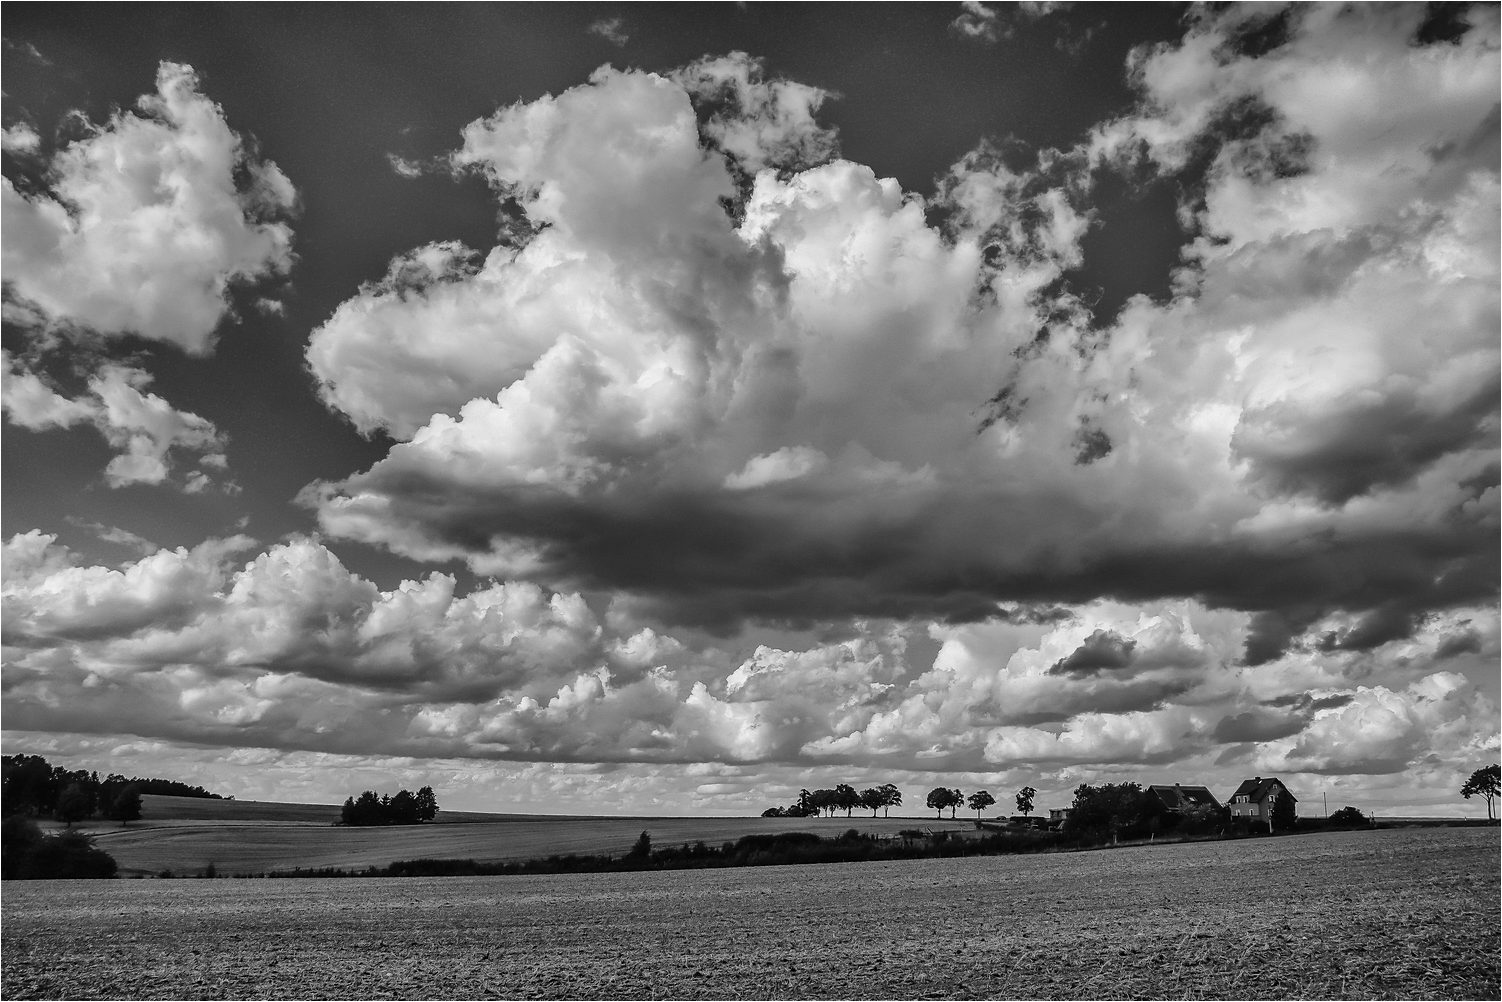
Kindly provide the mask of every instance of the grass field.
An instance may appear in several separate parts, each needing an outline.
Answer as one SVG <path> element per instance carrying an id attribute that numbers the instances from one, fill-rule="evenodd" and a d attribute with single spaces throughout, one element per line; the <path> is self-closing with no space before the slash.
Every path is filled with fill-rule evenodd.
<path id="1" fill-rule="evenodd" d="M 1498 998 L 1498 848 L 1495 829 L 1411 829 L 1131 848 L 1096 852 L 808 866 L 531 877 L 271 880 L 136 880 L 9 883 L 0 904 L 5 942 L 0 988 L 6 998 L 767 998 Z"/>
<path id="2" fill-rule="evenodd" d="M 440 812 L 436 825 L 347 829 L 332 825 L 339 815 L 337 807 L 144 796 L 143 819 L 126 827 L 104 821 L 81 826 L 97 836 L 96 845 L 115 858 L 123 875 L 154 874 L 170 868 L 177 875 L 199 874 L 211 863 L 220 874 L 261 873 L 298 867 L 359 869 L 414 858 L 470 858 L 489 861 L 523 860 L 558 854 L 624 854 L 645 829 L 659 847 L 701 841 L 714 845 L 752 833 L 807 831 L 834 836 L 849 829 L 892 835 L 904 828 L 974 831 L 970 820 L 850 817 L 799 819 L 727 818 L 656 818 L 580 817 Z"/>

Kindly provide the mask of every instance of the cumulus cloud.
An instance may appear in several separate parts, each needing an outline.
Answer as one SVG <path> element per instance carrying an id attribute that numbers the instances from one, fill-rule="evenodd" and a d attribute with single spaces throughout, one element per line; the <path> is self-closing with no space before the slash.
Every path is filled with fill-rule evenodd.
<path id="1" fill-rule="evenodd" d="M 101 412 L 97 401 L 69 399 L 53 388 L 7 351 L 0 355 L 4 367 L 0 389 L 0 401 L 10 422 L 29 430 L 38 431 L 54 428 L 64 428 L 93 419 Z"/>
<path id="2" fill-rule="evenodd" d="M 720 57 L 705 57 L 674 73 L 672 77 L 684 87 L 707 118 L 701 127 L 704 138 L 732 158 L 733 162 L 751 176 L 764 168 L 801 169 L 829 160 L 837 151 L 837 137 L 834 130 L 819 125 L 815 116 L 825 101 L 837 96 L 823 89 L 784 79 L 766 80 L 764 62 L 739 51 Z"/>
<path id="3" fill-rule="evenodd" d="M 844 159 L 815 119 L 823 93 L 774 80 L 740 53 L 664 75 L 601 68 L 583 85 L 471 122 L 451 165 L 480 174 L 525 217 L 488 254 L 445 241 L 406 250 L 311 334 L 306 358 L 329 408 L 394 443 L 369 469 L 304 491 L 325 533 L 426 561 L 460 560 L 489 582 L 464 595 L 439 574 L 386 591 L 350 572 L 317 540 L 272 546 L 156 628 L 123 615 L 95 634 L 43 601 L 61 566 L 52 546 L 22 539 L 14 665 L 7 664 L 7 724 L 350 754 L 800 769 L 865 765 L 996 777 L 1031 769 L 1050 788 L 1165 769 L 1230 786 L 1247 771 L 1312 783 L 1322 776 L 1428 775 L 1496 749 L 1495 705 L 1467 679 L 1496 657 L 1498 215 L 1495 8 L 1443 44 L 1424 46 L 1418 9 L 1298 7 L 1275 25 L 1250 7 L 1196 11 L 1183 40 L 1138 52 L 1130 68 L 1142 100 L 1077 150 L 1010 167 L 985 143 L 957 161 L 929 200 Z M 1100 322 L 1066 282 L 1083 261 L 1093 171 L 1129 170 L 1180 181 L 1185 242 L 1173 292 Z M 20 406 L 38 422 L 79 420 L 32 386 Z M 813 638 L 796 644 L 745 640 L 751 620 Z"/>
<path id="4" fill-rule="evenodd" d="M 706 784 L 731 783 L 746 806 L 768 796 L 767 783 L 806 785 L 808 772 L 877 770 L 887 779 L 932 785 L 931 773 L 1046 783 L 1066 797 L 1071 784 L 1121 772 L 1192 771 L 1195 781 L 1232 788 L 1247 768 L 1309 784 L 1320 776 L 1373 775 L 1439 761 L 1462 763 L 1495 743 L 1493 705 L 1454 670 L 1387 657 L 1381 680 L 1351 687 L 1354 654 L 1310 649 L 1265 671 L 1233 667 L 1246 616 L 1182 601 L 1147 608 L 1106 602 L 1075 607 L 1067 617 L 957 625 L 862 621 L 845 625 L 843 639 L 798 646 L 720 647 L 642 627 L 615 612 L 601 616 L 580 597 L 520 582 L 490 583 L 461 594 L 451 576 L 434 574 L 384 590 L 350 571 L 316 539 L 295 538 L 243 559 L 252 541 L 240 537 L 154 553 L 116 567 L 82 565 L 50 535 L 32 531 L 9 540 L 4 555 L 5 718 L 12 730 L 133 735 L 152 740 L 336 754 L 703 769 Z M 1059 673 L 1050 669 L 1073 652 L 1105 644 L 1132 650 L 1132 671 Z M 1375 722 L 1397 740 L 1380 746 L 1361 736 Z M 914 661 L 915 641 L 925 632 L 931 653 Z M 1458 620 L 1435 625 L 1435 637 L 1452 633 Z"/>
<path id="5" fill-rule="evenodd" d="M 116 488 L 134 484 L 160 484 L 169 480 L 175 457 L 195 453 L 197 464 L 219 470 L 225 467 L 225 438 L 208 419 L 175 408 L 157 394 L 146 391 L 153 378 L 138 367 L 106 363 L 88 380 L 86 392 L 73 400 L 65 397 L 19 360 L 4 353 L 4 409 L 10 422 L 33 432 L 90 422 L 117 453 L 104 470 L 105 482 Z M 180 485 L 190 493 L 207 489 L 213 481 L 203 469 L 187 471 Z"/>
<path id="6" fill-rule="evenodd" d="M 453 243 L 414 248 L 313 333 L 307 357 L 326 401 L 365 431 L 385 430 L 399 442 L 371 470 L 306 491 L 327 533 L 385 546 L 415 559 L 465 559 L 477 573 L 532 578 L 553 587 L 622 589 L 683 620 L 835 615 L 986 617 L 1001 599 L 1076 603 L 1100 592 L 1139 599 L 1182 595 L 1255 613 L 1244 656 L 1273 660 L 1322 616 L 1339 610 L 1403 632 L 1430 611 L 1494 595 L 1496 511 L 1497 261 L 1494 93 L 1486 68 L 1494 17 L 1449 46 L 1411 46 L 1411 11 L 1296 11 L 1285 44 L 1255 53 L 1236 42 L 1246 11 L 1198 14 L 1185 40 L 1135 57 L 1141 109 L 1100 129 L 1077 157 L 1043 158 L 1034 170 L 1011 169 L 986 145 L 957 162 L 930 203 L 846 160 L 735 182 L 737 165 L 756 162 L 693 108 L 704 87 L 728 86 L 759 126 L 743 132 L 759 156 L 784 148 L 780 99 L 743 55 L 705 60 L 668 77 L 601 69 L 588 84 L 472 122 L 453 160 L 523 206 L 532 232 L 481 256 Z M 1111 169 L 1133 157 L 1164 175 L 1191 170 L 1184 265 L 1168 302 L 1135 301 L 1104 329 L 1059 281 L 1081 261 L 1090 179 L 1069 164 Z M 1223 112 L 1251 103 L 1253 130 L 1226 131 Z M 1343 640 L 1355 650 L 1386 635 L 1361 629 Z M 799 98 L 799 132 L 818 105 Z M 1292 142 L 1298 167 L 1273 168 Z"/>
<path id="7" fill-rule="evenodd" d="M 1069 655 L 1055 663 L 1049 670 L 1050 674 L 1092 675 L 1105 671 L 1127 668 L 1132 662 L 1136 641 L 1105 630 L 1097 630 Z"/>
<path id="8" fill-rule="evenodd" d="M 291 229 L 280 218 L 296 205 L 293 186 L 275 164 L 252 155 L 213 102 L 199 92 L 199 81 L 190 66 L 162 62 L 155 93 L 141 97 L 134 113 L 118 112 L 109 122 L 56 152 L 48 163 L 49 190 L 25 195 L 6 179 L 0 192 L 4 218 L 3 260 L 7 290 L 58 322 L 82 325 L 104 334 L 128 332 L 197 353 L 209 351 L 219 322 L 229 312 L 229 285 L 285 274 L 291 264 Z M 22 138 L 8 133 L 7 146 Z"/>
<path id="9" fill-rule="evenodd" d="M 5 411 L 11 423 L 36 431 L 91 421 L 117 452 L 103 473 L 111 487 L 168 482 L 174 454 L 198 453 L 201 466 L 224 467 L 224 438 L 210 421 L 144 391 L 152 377 L 136 363 L 100 362 L 109 339 L 128 334 L 201 355 L 212 350 L 219 325 L 231 312 L 229 289 L 285 275 L 292 263 L 290 226 L 283 220 L 295 207 L 297 193 L 277 165 L 256 155 L 227 124 L 220 108 L 202 94 L 192 67 L 163 61 L 158 70 L 156 93 L 140 97 L 134 113 L 118 112 L 103 126 L 89 125 L 85 136 L 56 150 L 44 164 L 42 189 L 23 193 L 7 177 L 2 186 L 6 319 L 27 328 L 30 342 L 25 360 L 5 355 Z M 86 392 L 71 399 L 37 375 L 36 362 L 59 357 L 93 370 Z M 35 154 L 41 142 L 34 131 L 19 124 L 6 131 L 6 150 Z M 189 470 L 179 482 L 189 493 L 205 490 L 214 482 L 208 471 Z"/>
<path id="10" fill-rule="evenodd" d="M 28 156 L 37 153 L 42 141 L 33 126 L 25 122 L 18 122 L 0 132 L 0 150 L 15 155 Z"/>

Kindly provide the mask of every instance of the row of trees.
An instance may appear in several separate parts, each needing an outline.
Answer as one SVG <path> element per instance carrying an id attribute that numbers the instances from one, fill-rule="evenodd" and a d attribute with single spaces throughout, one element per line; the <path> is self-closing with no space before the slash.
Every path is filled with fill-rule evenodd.
<path id="1" fill-rule="evenodd" d="M 997 803 L 996 799 L 986 790 L 980 790 L 967 796 L 963 795 L 959 789 L 940 788 L 931 789 L 925 804 L 931 809 L 935 809 L 941 818 L 943 809 L 950 809 L 952 819 L 955 815 L 955 810 L 962 804 L 975 811 L 978 819 L 983 811 Z M 1018 812 L 1025 816 L 1030 815 L 1033 809 L 1036 790 L 1030 787 L 1023 787 L 1015 796 Z"/>
<path id="2" fill-rule="evenodd" d="M 415 793 L 403 789 L 394 795 L 381 795 L 368 790 L 346 800 L 341 809 L 341 823 L 350 826 L 410 825 L 433 821 L 439 809 L 434 792 L 430 786 L 425 786 Z"/>
<path id="3" fill-rule="evenodd" d="M 873 818 L 879 810 L 889 813 L 890 808 L 903 804 L 900 790 L 891 783 L 857 792 L 850 784 L 840 783 L 831 789 L 801 790 L 796 802 L 786 807 L 771 807 L 762 813 L 762 817 L 806 817 L 832 815 L 837 810 L 845 809 L 847 818 L 857 808 L 871 809 Z"/>
<path id="4" fill-rule="evenodd" d="M 164 779 L 132 777 L 112 774 L 101 780 L 96 771 L 70 770 L 51 764 L 42 756 L 19 754 L 0 757 L 0 811 L 5 816 L 49 816 L 70 823 L 99 815 L 118 820 L 133 820 L 139 817 L 141 794 L 223 799 L 199 787 Z"/>
<path id="5" fill-rule="evenodd" d="M 831 789 L 801 790 L 797 802 L 786 807 L 771 807 L 762 813 L 762 817 L 803 817 L 831 815 L 837 810 L 845 810 L 848 818 L 856 808 L 870 809 L 874 818 L 880 810 L 889 816 L 890 807 L 901 807 L 903 794 L 891 783 L 857 792 L 850 784 L 841 783 Z M 940 818 L 944 809 L 951 809 L 951 818 L 959 806 L 967 806 L 978 814 L 997 802 L 988 791 L 982 790 L 965 797 L 958 789 L 936 788 L 928 793 L 926 806 L 937 811 Z M 1025 815 L 1031 813 L 1036 792 L 1032 787 L 1025 787 L 1016 794 L 1018 810 Z"/>

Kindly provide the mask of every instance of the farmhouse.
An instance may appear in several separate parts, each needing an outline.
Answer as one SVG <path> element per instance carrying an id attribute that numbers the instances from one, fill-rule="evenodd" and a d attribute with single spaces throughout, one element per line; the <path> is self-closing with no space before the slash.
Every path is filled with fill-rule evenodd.
<path id="1" fill-rule="evenodd" d="M 1166 812 L 1176 814 L 1183 814 L 1192 810 L 1207 807 L 1219 810 L 1222 805 L 1205 786 L 1184 786 L 1180 784 L 1168 785 L 1150 785 L 1147 791 L 1150 796 L 1155 798 Z"/>
<path id="2" fill-rule="evenodd" d="M 1286 797 L 1289 802 L 1296 804 L 1297 800 L 1278 779 L 1258 777 L 1242 782 L 1231 796 L 1229 806 L 1233 818 L 1243 818 L 1265 822 L 1270 825 L 1274 806 L 1279 798 Z"/>

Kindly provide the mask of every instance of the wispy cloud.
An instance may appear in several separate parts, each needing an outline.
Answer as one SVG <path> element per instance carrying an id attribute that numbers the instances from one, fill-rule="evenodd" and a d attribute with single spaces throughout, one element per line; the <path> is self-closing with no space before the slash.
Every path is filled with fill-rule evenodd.
<path id="1" fill-rule="evenodd" d="M 619 17 L 597 19 L 588 26 L 587 31 L 606 40 L 617 47 L 623 47 L 629 40 L 629 35 L 625 28 L 625 20 Z"/>

